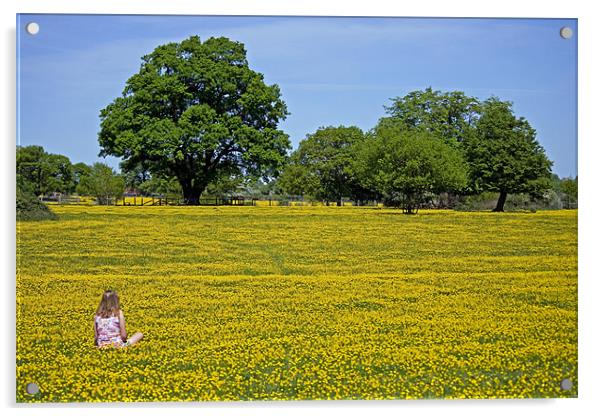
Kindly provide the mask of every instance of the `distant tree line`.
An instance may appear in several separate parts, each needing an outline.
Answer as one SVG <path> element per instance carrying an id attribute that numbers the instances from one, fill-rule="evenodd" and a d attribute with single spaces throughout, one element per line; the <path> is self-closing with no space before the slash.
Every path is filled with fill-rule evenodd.
<path id="1" fill-rule="evenodd" d="M 265 84 L 263 75 L 249 68 L 244 45 L 225 38 L 210 38 L 203 42 L 196 35 L 181 42 L 162 45 L 143 58 L 140 70 L 129 79 L 122 94 L 101 111 L 101 129 L 99 135 L 101 155 L 112 155 L 123 159 L 122 169 L 146 183 L 145 177 L 156 178 L 169 188 L 178 185 L 187 204 L 197 204 L 203 192 L 223 192 L 232 187 L 275 183 L 274 190 L 339 203 L 346 197 L 357 201 L 380 200 L 411 213 L 435 195 L 444 192 L 460 195 L 479 194 L 486 191 L 499 193 L 494 211 L 503 211 L 508 195 L 518 193 L 538 197 L 551 188 L 551 162 L 536 139 L 536 133 L 527 120 L 514 114 L 511 103 L 492 97 L 482 102 L 459 91 L 445 93 L 428 88 L 393 99 L 386 116 L 371 131 L 365 132 L 354 126 L 326 127 L 308 135 L 291 155 L 289 137 L 276 127 L 288 114 L 278 86 Z"/>
<path id="2" fill-rule="evenodd" d="M 16 163 L 17 189 L 20 194 L 38 197 L 59 194 L 67 196 L 74 193 L 96 197 L 100 204 L 108 204 L 112 199 L 123 196 L 125 183 L 122 175 L 118 174 L 110 167 L 102 163 L 97 163 L 90 165 L 81 162 L 72 164 L 68 157 L 63 155 L 48 153 L 41 146 L 34 145 L 30 146 L 17 146 Z"/>
<path id="3" fill-rule="evenodd" d="M 63 155 L 48 154 L 38 145 L 17 148 L 17 176 L 24 189 L 37 196 L 54 192 L 93 195 L 102 204 L 122 195 L 126 186 L 144 194 L 178 195 L 189 205 L 199 204 L 202 195 L 242 194 L 257 197 L 296 196 L 341 205 L 345 199 L 361 204 L 377 201 L 414 213 L 446 195 L 449 201 L 474 201 L 476 196 L 496 194 L 494 211 L 503 211 L 508 199 L 522 194 L 534 200 L 562 194 L 577 202 L 577 179 L 559 179 L 551 173 L 552 164 L 536 137 L 536 132 L 525 118 L 515 115 L 511 103 L 494 97 L 481 101 L 460 91 L 442 92 L 428 88 L 394 98 L 375 127 L 365 132 L 354 126 L 323 127 L 305 137 L 291 154 L 290 139 L 277 125 L 289 115 L 278 86 L 265 84 L 263 75 L 249 68 L 244 45 L 225 38 L 210 38 L 203 42 L 195 35 L 181 42 L 162 45 L 143 57 L 139 72 L 128 79 L 122 94 L 100 112 L 99 155 L 121 157 L 121 175 L 104 164 L 73 164 Z"/>
<path id="4" fill-rule="evenodd" d="M 482 102 L 459 91 L 441 92 L 428 88 L 393 99 L 391 105 L 386 108 L 387 116 L 382 118 L 374 129 L 364 133 L 357 127 L 324 127 L 306 137 L 292 154 L 288 165 L 279 179 L 280 186 L 288 193 L 307 195 L 314 198 L 340 202 L 345 198 L 361 202 L 368 199 L 378 199 L 388 205 L 401 207 L 407 213 L 412 213 L 435 197 L 443 193 L 461 196 L 493 192 L 499 194 L 493 211 L 503 211 L 509 194 L 526 194 L 533 198 L 542 198 L 560 179 L 551 175 L 552 164 L 536 139 L 536 133 L 525 118 L 515 116 L 511 103 L 492 97 Z M 556 190 L 576 196 L 576 180 L 564 179 Z"/>

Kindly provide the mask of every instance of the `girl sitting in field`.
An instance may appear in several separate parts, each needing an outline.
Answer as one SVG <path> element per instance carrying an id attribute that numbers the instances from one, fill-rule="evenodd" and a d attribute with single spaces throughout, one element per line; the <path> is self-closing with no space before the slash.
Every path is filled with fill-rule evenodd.
<path id="1" fill-rule="evenodd" d="M 134 345 L 143 338 L 143 334 L 139 332 L 136 333 L 128 340 L 125 325 L 125 321 L 123 313 L 120 308 L 119 298 L 116 292 L 112 290 L 106 290 L 103 295 L 94 318 L 95 340 L 95 345 L 99 347 L 111 346 L 119 348 Z"/>

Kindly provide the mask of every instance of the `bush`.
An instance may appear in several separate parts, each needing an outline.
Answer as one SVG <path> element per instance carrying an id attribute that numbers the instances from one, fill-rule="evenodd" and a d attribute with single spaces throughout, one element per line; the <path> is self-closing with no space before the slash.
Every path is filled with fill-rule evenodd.
<path id="1" fill-rule="evenodd" d="M 16 215 L 17 221 L 53 220 L 58 218 L 56 214 L 54 213 L 32 193 L 17 187 L 16 204 Z"/>
<path id="2" fill-rule="evenodd" d="M 519 211 L 526 210 L 533 211 L 537 209 L 537 204 L 529 195 L 520 193 L 522 194 L 512 194 L 508 195 L 506 202 L 505 209 L 507 211 Z"/>
<path id="3" fill-rule="evenodd" d="M 459 203 L 456 205 L 455 209 L 459 211 L 474 211 L 493 210 L 496 205 L 498 194 L 493 192 L 484 192 L 480 194 L 464 196 L 460 199 Z"/>
<path id="4" fill-rule="evenodd" d="M 565 208 L 562 201 L 561 195 L 553 190 L 547 190 L 541 198 L 537 200 L 538 204 L 541 205 L 542 209 L 549 209 L 556 210 Z"/>

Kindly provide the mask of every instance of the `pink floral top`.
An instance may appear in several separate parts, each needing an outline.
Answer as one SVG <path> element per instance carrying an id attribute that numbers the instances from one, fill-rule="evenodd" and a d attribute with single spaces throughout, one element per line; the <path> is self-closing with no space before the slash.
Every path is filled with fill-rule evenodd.
<path id="1" fill-rule="evenodd" d="M 97 338 L 97 347 L 109 346 L 122 347 L 124 344 L 120 334 L 120 324 L 119 317 L 113 316 L 107 318 L 103 318 L 95 314 L 95 323 Z"/>

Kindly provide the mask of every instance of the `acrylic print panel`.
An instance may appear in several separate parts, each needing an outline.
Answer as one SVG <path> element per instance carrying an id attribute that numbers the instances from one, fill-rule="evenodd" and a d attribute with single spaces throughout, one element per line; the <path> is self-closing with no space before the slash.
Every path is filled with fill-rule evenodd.
<path id="1" fill-rule="evenodd" d="M 577 222 L 576 99 L 577 20 L 565 19 L 499 19 L 65 15 L 17 15 L 18 68 L 16 397 L 18 402 L 152 401 L 340 400 L 577 397 Z"/>

